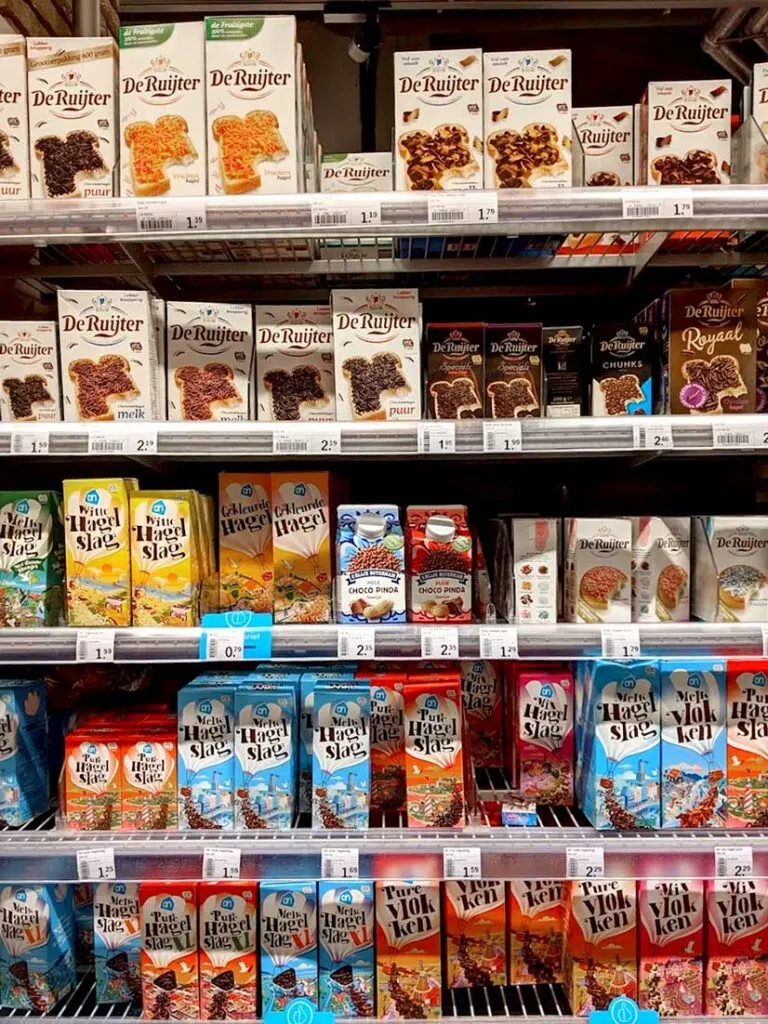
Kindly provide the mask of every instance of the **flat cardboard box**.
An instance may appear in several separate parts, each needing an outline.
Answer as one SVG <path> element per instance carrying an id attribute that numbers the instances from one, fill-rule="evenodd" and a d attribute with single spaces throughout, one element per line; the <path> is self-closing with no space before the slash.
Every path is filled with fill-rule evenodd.
<path id="1" fill-rule="evenodd" d="M 30 174 L 27 87 L 27 69 L 25 37 L 18 35 L 3 35 L 0 41 L 0 132 L 3 136 L 1 150 L 9 159 L 0 173 L 0 200 L 13 199 L 26 199 L 30 197 Z"/>

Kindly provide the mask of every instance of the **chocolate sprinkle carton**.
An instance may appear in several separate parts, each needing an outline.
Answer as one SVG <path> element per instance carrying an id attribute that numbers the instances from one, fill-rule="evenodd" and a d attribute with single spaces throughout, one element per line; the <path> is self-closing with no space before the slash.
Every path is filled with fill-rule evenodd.
<path id="1" fill-rule="evenodd" d="M 563 961 L 566 883 L 559 880 L 513 880 L 507 883 L 507 908 L 509 935 L 509 964 L 508 983 L 512 985 L 524 984 L 563 983 Z"/>
<path id="2" fill-rule="evenodd" d="M 315 689 L 312 715 L 313 729 L 312 787 L 312 828 L 358 830 L 368 828 L 370 799 L 370 682 L 361 680 L 349 685 L 341 693 L 337 687 L 320 685 Z"/>
<path id="3" fill-rule="evenodd" d="M 0 627 L 32 627 L 61 625 L 63 613 L 64 558 L 60 495 L 54 492 L 0 492 Z"/>
<path id="4" fill-rule="evenodd" d="M 482 418 L 483 410 L 485 377 L 484 372 L 484 323 L 429 323 L 426 330 L 427 392 L 426 401 L 429 418 L 447 420 Z"/>
<path id="5" fill-rule="evenodd" d="M 398 506 L 381 504 L 375 506 L 353 505 L 339 505 L 337 510 L 336 561 L 337 573 L 336 614 L 338 622 L 379 625 L 406 621 L 406 586 L 404 541 Z"/>
<path id="6" fill-rule="evenodd" d="M 542 324 L 485 324 L 485 371 L 484 416 L 489 419 L 500 419 L 540 417 L 542 401 L 542 363 L 543 347 Z"/>
<path id="7" fill-rule="evenodd" d="M 257 1015 L 257 893 L 258 883 L 251 881 L 200 882 L 198 890 L 200 948 L 200 1008 L 202 1020 L 253 1020 Z"/>
<path id="8" fill-rule="evenodd" d="M 319 1010 L 332 1012 L 337 1017 L 373 1017 L 375 1008 L 374 911 L 374 883 L 369 881 L 340 882 L 323 880 L 318 882 L 318 948 L 319 970 Z"/>
<path id="9" fill-rule="evenodd" d="M 460 675 L 438 675 L 407 683 L 404 689 L 405 715 L 405 742 L 408 827 L 463 828 L 466 822 L 464 798 L 464 759 Z"/>
<path id="10" fill-rule="evenodd" d="M 4 35 L 0 49 L 0 92 L 3 98 L 2 109 L 0 113 L 0 199 L 30 199 L 30 180 L 27 85 L 26 40 L 22 35 Z"/>
<path id="11" fill-rule="evenodd" d="M 728 828 L 763 827 L 768 821 L 768 688 L 768 660 L 745 661 L 729 661 L 727 672 L 727 782 L 728 818 Z"/>
<path id="12" fill-rule="evenodd" d="M 3 422 L 52 422 L 61 420 L 62 414 L 58 362 L 56 323 L 51 321 L 1 321 L 0 326 L 0 414 Z M 0 195 L 2 192 L 2 169 L 0 165 Z"/>
<path id="13" fill-rule="evenodd" d="M 545 668 L 539 671 L 530 671 L 523 665 L 516 677 L 517 692 L 515 701 L 518 713 L 515 741 L 518 753 L 519 771 L 518 785 L 523 799 L 542 805 L 571 806 L 574 801 L 573 777 L 574 745 L 573 725 L 574 709 L 574 681 L 570 671 Z"/>
<path id="14" fill-rule="evenodd" d="M 49 1013 L 56 1004 L 74 989 L 77 982 L 75 956 L 75 929 L 71 885 L 7 885 L 0 889 L 0 1005 L 12 1010 L 23 1010 L 37 1014 Z"/>
<path id="15" fill-rule="evenodd" d="M 470 880 L 448 880 L 443 883 L 443 930 L 445 941 L 446 984 L 449 989 L 507 985 L 505 899 L 505 885 L 504 881 Z"/>
<path id="16" fill-rule="evenodd" d="M 330 474 L 323 472 L 271 473 L 271 496 L 273 539 L 273 560 L 275 577 L 274 610 L 274 623 L 328 623 L 332 621 L 331 597 L 333 586 L 330 537 Z"/>
<path id="17" fill-rule="evenodd" d="M 184 830 L 231 830 L 234 826 L 234 712 L 233 705 L 235 686 L 230 682 L 210 683 L 193 681 L 178 692 L 178 797 L 179 829 Z"/>
<path id="18" fill-rule="evenodd" d="M 486 767 L 501 767 L 503 763 L 503 697 L 502 668 L 500 663 L 487 660 L 462 660 L 459 664 L 462 680 L 462 704 L 471 746 L 473 765 Z"/>
<path id="19" fill-rule="evenodd" d="M 47 809 L 49 802 L 49 788 L 46 689 L 42 682 L 6 679 L 0 682 L 0 761 L 2 768 L 0 775 L 0 822 L 3 826 L 15 828 L 25 824 Z"/>
<path id="20" fill-rule="evenodd" d="M 235 736 L 235 828 L 239 830 L 291 829 L 296 811 L 295 798 L 297 781 L 298 725 L 295 685 L 265 684 L 237 686 L 234 696 Z"/>
<path id="21" fill-rule="evenodd" d="M 650 415 L 653 411 L 653 396 L 651 332 L 647 325 L 630 322 L 593 325 L 592 331 L 592 392 L 591 411 L 593 416 Z"/>
<path id="22" fill-rule="evenodd" d="M 140 923 L 138 883 L 102 882 L 94 886 L 93 909 L 96 1001 L 101 1004 L 139 1003 L 141 994 L 140 968 L 142 937 Z"/>
<path id="23" fill-rule="evenodd" d="M 768 617 L 768 516 L 751 516 L 717 517 L 693 517 L 693 549 L 694 553 L 692 607 L 693 618 L 709 622 L 765 622 Z"/>
<path id="24" fill-rule="evenodd" d="M 255 310 L 256 338 L 256 407 L 259 420 L 323 422 L 336 420 L 336 389 L 334 369 L 334 346 L 330 307 L 326 305 L 256 305 Z"/>
<path id="25" fill-rule="evenodd" d="M 733 1016 L 764 1017 L 768 1012 L 768 960 L 764 951 L 768 946 L 768 880 L 760 879 L 719 879 L 706 882 L 706 915 L 707 921 L 705 991 L 706 1013 L 711 1016 Z"/>
<path id="26" fill-rule="evenodd" d="M 436 881 L 386 880 L 376 880 L 376 948 L 377 1016 L 384 1019 L 439 1019 L 442 1010 L 440 882 Z"/>
<path id="27" fill-rule="evenodd" d="M 219 611 L 240 610 L 272 614 L 273 592 L 274 579 L 272 550 L 271 483 L 269 474 L 241 473 L 219 473 L 218 502 L 219 588 Z"/>
<path id="28" fill-rule="evenodd" d="M 317 912 L 316 883 L 262 881 L 259 888 L 260 910 L 261 976 L 261 1016 L 272 1011 L 283 1012 L 292 999 L 305 998 L 317 1006 L 318 998 Z"/>
<path id="29" fill-rule="evenodd" d="M 383 812 L 404 810 L 406 795 L 405 761 L 404 710 L 403 693 L 405 674 L 401 672 L 385 673 L 371 674 L 371 808 Z"/>
<path id="30" fill-rule="evenodd" d="M 139 891 L 141 935 L 141 971 L 143 1016 L 155 1020 L 200 1020 L 198 949 L 198 923 L 197 884 L 185 882 L 153 882 L 140 882 Z"/>
<path id="31" fill-rule="evenodd" d="M 731 179 L 731 96 L 732 84 L 730 79 L 695 81 L 694 80 L 649 82 L 641 101 L 639 114 L 641 158 L 639 164 L 638 184 L 654 185 L 727 185 Z"/>
<path id="32" fill-rule="evenodd" d="M 655 1010 L 663 1017 L 697 1017 L 704 1013 L 703 968 L 704 946 L 704 882 L 700 880 L 665 880 L 641 880 L 638 885 L 639 953 L 638 1003 L 642 1009 Z"/>
<path id="33" fill-rule="evenodd" d="M 544 389 L 544 407 L 546 418 L 569 418 L 583 415 L 587 390 L 585 377 L 583 327 L 545 327 L 543 331 L 543 356 L 545 376 Z"/>

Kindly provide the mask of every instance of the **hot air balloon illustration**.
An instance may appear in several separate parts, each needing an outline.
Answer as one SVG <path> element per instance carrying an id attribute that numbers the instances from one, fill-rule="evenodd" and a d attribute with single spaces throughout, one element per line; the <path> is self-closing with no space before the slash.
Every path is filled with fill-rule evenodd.
<path id="1" fill-rule="evenodd" d="M 506 954 L 505 887 L 503 882 L 450 880 L 444 884 L 445 894 L 443 924 L 446 936 L 446 963 L 449 988 L 463 987 L 490 986 L 506 983 Z"/>
<path id="2" fill-rule="evenodd" d="M 352 883 L 344 885 L 334 882 L 319 882 L 318 929 L 320 989 L 320 1009 L 329 1010 L 338 1016 L 349 1017 L 373 1016 L 374 1001 L 373 996 L 374 962 L 373 948 L 374 926 L 372 887 L 369 883 Z"/>
<path id="3" fill-rule="evenodd" d="M 143 739 L 123 746 L 122 760 L 123 766 L 123 827 L 128 830 L 172 829 L 176 827 L 177 821 L 176 766 L 175 745 L 171 740 Z"/>
<path id="4" fill-rule="evenodd" d="M 255 612 L 271 612 L 273 603 L 272 526 L 267 477 L 250 474 L 220 474 L 219 483 L 219 568 L 220 611 L 239 609 Z"/>
<path id="5" fill-rule="evenodd" d="M 0 939 L 7 961 L 8 989 L 4 1005 L 40 1012 L 49 1010 L 58 997 L 48 984 L 48 948 L 51 941 L 52 909 L 52 893 L 43 886 L 4 886 L 0 892 L 0 912 L 3 922 Z"/>
<path id="6" fill-rule="evenodd" d="M 317 933 L 315 887 L 310 885 L 262 882 L 260 888 L 260 927 L 262 958 L 262 1014 L 272 1010 L 282 1010 L 291 999 L 305 997 L 317 1004 Z"/>
<path id="7" fill-rule="evenodd" d="M 191 626 L 196 624 L 198 587 L 200 570 L 194 565 L 192 512 L 190 498 L 182 494 L 172 497 L 145 497 L 137 491 L 130 496 L 131 530 L 132 621 L 135 626 Z"/>
<path id="8" fill-rule="evenodd" d="M 130 546 L 128 497 L 124 482 L 93 481 L 85 486 L 79 481 L 65 482 L 63 514 L 67 557 L 67 601 L 68 617 L 70 625 L 107 626 L 130 626 Z"/>
<path id="9" fill-rule="evenodd" d="M 99 1003 L 139 1002 L 140 997 L 139 966 L 141 940 L 139 912 L 138 883 L 102 882 L 95 886 L 93 900 L 94 938 L 94 949 L 96 962 L 96 998 Z"/>
<path id="10" fill-rule="evenodd" d="M 107 831 L 120 826 L 120 776 L 119 745 L 114 741 L 80 740 L 76 735 L 67 737 L 66 747 L 65 802 L 65 818 L 70 829 Z"/>
<path id="11" fill-rule="evenodd" d="M 236 696 L 235 764 L 236 827 L 245 829 L 290 828 L 293 823 L 295 778 L 295 706 L 293 694 L 289 697 L 273 694 L 250 695 L 246 694 Z"/>
<path id="12" fill-rule="evenodd" d="M 231 694 L 211 687 L 191 687 L 181 691 L 178 719 L 179 821 L 187 830 L 233 828 L 234 731 Z"/>
<path id="13" fill-rule="evenodd" d="M 289 474 L 272 474 L 273 556 L 275 571 L 275 587 L 274 608 L 275 622 L 321 623 L 330 621 L 330 590 L 332 581 L 330 557 L 328 475 L 321 472 L 297 478 Z"/>
<path id="14" fill-rule="evenodd" d="M 371 806 L 381 811 L 400 810 L 404 807 L 406 794 L 405 767 L 404 704 L 401 684 L 375 683 L 371 687 Z"/>
<path id="15" fill-rule="evenodd" d="M 312 815 L 313 827 L 323 829 L 365 829 L 368 824 L 370 777 L 370 700 L 368 687 L 357 687 L 342 691 L 320 687 L 315 692 L 313 712 L 313 744 Z"/>
<path id="16" fill-rule="evenodd" d="M 730 756 L 727 774 L 728 827 L 768 827 L 768 672 L 745 669 L 737 674 L 729 671 L 727 680 L 728 750 Z"/>
<path id="17" fill-rule="evenodd" d="M 464 813 L 462 730 L 458 691 L 453 684 L 438 682 L 423 688 L 409 687 L 406 692 L 405 711 L 406 764 L 408 784 L 408 825 L 452 828 L 464 826 Z"/>
<path id="18" fill-rule="evenodd" d="M 525 798 L 540 804 L 566 806 L 573 802 L 573 681 L 569 674 L 546 674 L 540 676 L 528 674 L 521 677 L 518 701 L 519 721 L 520 788 Z"/>
<path id="19" fill-rule="evenodd" d="M 230 884 L 224 887 L 217 883 L 209 888 L 203 884 L 200 895 L 200 975 L 202 1018 L 209 1020 L 238 1019 L 253 1019 L 256 1015 L 256 942 L 257 916 L 253 887 L 247 882 Z"/>

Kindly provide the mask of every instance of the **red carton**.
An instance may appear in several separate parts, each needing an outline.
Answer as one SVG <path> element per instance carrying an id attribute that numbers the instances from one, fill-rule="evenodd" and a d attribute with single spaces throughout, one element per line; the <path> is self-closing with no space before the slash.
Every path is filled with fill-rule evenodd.
<path id="1" fill-rule="evenodd" d="M 445 937 L 446 984 L 448 988 L 481 987 L 507 984 L 505 906 L 504 881 L 451 880 L 443 882 L 443 930 Z"/>
<path id="2" fill-rule="evenodd" d="M 768 1013 L 768 879 L 747 879 L 706 881 L 707 928 L 706 1013 L 710 1016 L 742 1016 L 765 1017 Z"/>
<path id="3" fill-rule="evenodd" d="M 257 1015 L 257 980 L 256 957 L 257 929 L 257 883 L 252 881 L 200 882 L 198 888 L 200 944 L 200 990 L 201 1020 L 253 1020 Z"/>
<path id="4" fill-rule="evenodd" d="M 442 986 L 440 939 L 440 883 L 435 881 L 379 880 L 375 882 L 376 896 L 376 949 L 377 1017 L 389 1019 L 436 1019 L 441 1016 Z"/>
<path id="5" fill-rule="evenodd" d="M 472 539 L 467 520 L 466 506 L 409 506 L 406 513 L 406 544 L 408 583 L 408 621 L 437 624 L 444 623 L 470 623 L 472 619 L 472 584 L 473 554 Z"/>
<path id="6" fill-rule="evenodd" d="M 142 939 L 141 954 L 141 971 L 143 1010 L 143 1017 L 158 1020 L 200 1020 L 198 946 L 197 884 L 181 882 L 143 882 L 139 888 L 140 922 Z"/>
<path id="7" fill-rule="evenodd" d="M 644 880 L 639 883 L 638 896 L 639 922 L 639 1004 L 641 1008 L 657 1011 L 662 1016 L 702 1016 L 704 1003 L 703 957 L 704 953 L 704 882 L 699 880 Z"/>
<path id="8" fill-rule="evenodd" d="M 503 762 L 503 735 L 502 666 L 500 662 L 480 660 L 460 662 L 462 681 L 462 698 L 466 725 L 471 747 L 472 760 L 475 767 L 501 767 Z"/>
<path id="9" fill-rule="evenodd" d="M 508 883 L 507 898 L 507 914 L 509 926 L 509 984 L 563 983 L 563 934 L 565 918 L 565 883 L 559 880 L 513 880 Z"/>
<path id="10" fill-rule="evenodd" d="M 454 679 L 446 678 L 425 679 L 417 683 L 407 683 L 404 689 L 407 810 L 409 827 L 463 828 L 466 822 L 464 796 L 464 773 L 460 692 L 460 680 L 457 674 Z"/>
<path id="11" fill-rule="evenodd" d="M 573 721 L 574 715 L 574 680 L 570 671 L 546 669 L 542 671 L 520 671 L 517 676 L 517 702 L 518 713 L 516 735 L 519 769 L 518 786 L 524 798 L 545 805 L 570 806 L 574 801 L 574 782 L 573 771 L 574 749 Z"/>
<path id="12" fill-rule="evenodd" d="M 727 824 L 728 828 L 768 827 L 768 660 L 729 662 L 727 670 Z"/>

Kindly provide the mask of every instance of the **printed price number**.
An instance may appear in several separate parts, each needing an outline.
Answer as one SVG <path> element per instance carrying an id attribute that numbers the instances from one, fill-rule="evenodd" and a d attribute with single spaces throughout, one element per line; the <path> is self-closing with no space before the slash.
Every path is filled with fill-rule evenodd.
<path id="1" fill-rule="evenodd" d="M 312 202 L 311 209 L 312 227 L 345 227 L 349 226 L 372 227 L 380 227 L 382 219 L 380 202 L 366 198 L 365 204 L 361 205 L 354 202 L 319 200 Z"/>
<path id="2" fill-rule="evenodd" d="M 115 629 L 99 629 L 87 630 L 79 629 L 76 636 L 76 651 L 75 658 L 76 662 L 101 663 L 114 661 L 115 651 Z"/>
<path id="3" fill-rule="evenodd" d="M 273 430 L 273 455 L 299 455 L 310 454 L 333 455 L 339 454 L 341 450 L 341 435 L 339 426 L 330 425 L 309 429 L 304 425 L 295 429 L 285 427 Z"/>
<path id="4" fill-rule="evenodd" d="M 641 651 L 639 629 L 635 624 L 634 625 L 620 626 L 602 627 L 602 657 L 610 659 L 631 659 L 640 657 Z"/>
<path id="5" fill-rule="evenodd" d="M 241 853 L 240 848 L 224 847 L 205 847 L 203 853 L 203 880 L 230 879 L 240 879 Z"/>
<path id="6" fill-rule="evenodd" d="M 480 626 L 479 631 L 480 658 L 490 660 L 513 660 L 519 658 L 518 635 L 516 627 L 510 626 L 494 626 L 484 627 Z"/>
<path id="7" fill-rule="evenodd" d="M 207 630 L 205 634 L 206 638 L 205 651 L 205 660 L 218 661 L 244 661 L 245 649 L 245 629 L 239 629 L 231 628 L 229 629 Z"/>
<path id="8" fill-rule="evenodd" d="M 10 453 L 16 455 L 24 454 L 41 455 L 48 455 L 50 450 L 50 433 L 46 430 L 37 430 L 12 428 L 10 442 Z"/>
<path id="9" fill-rule="evenodd" d="M 482 878 L 481 861 L 481 850 L 477 847 L 464 847 L 460 848 L 445 848 L 443 852 L 443 878 L 448 879 L 475 880 Z"/>
<path id="10" fill-rule="evenodd" d="M 454 192 L 428 195 L 428 225 L 447 226 L 455 224 L 498 224 L 498 194 L 492 191 L 458 190 Z"/>
<path id="11" fill-rule="evenodd" d="M 483 421 L 483 452 L 488 453 L 518 453 L 522 451 L 522 427 L 519 421 Z"/>
<path id="12" fill-rule="evenodd" d="M 751 878 L 753 874 L 753 850 L 751 846 L 736 846 L 732 847 L 715 847 L 715 873 L 717 878 Z"/>
<path id="13" fill-rule="evenodd" d="M 357 849 L 351 848 L 321 848 L 321 877 L 325 879 L 347 879 L 356 880 L 360 878 L 359 867 L 359 853 Z"/>
<path id="14" fill-rule="evenodd" d="M 602 879 L 605 873 L 604 858 L 604 851 L 602 847 L 567 847 L 566 852 L 566 879 L 571 880 L 596 879 Z"/>
<path id="15" fill-rule="evenodd" d="M 459 659 L 459 644 L 458 631 L 456 627 L 445 626 L 441 627 L 422 627 L 421 634 L 421 659 L 439 659 L 454 660 Z"/>
<path id="16" fill-rule="evenodd" d="M 338 658 L 343 659 L 370 660 L 375 657 L 375 640 L 373 627 L 360 626 L 362 627 L 340 627 L 338 633 Z"/>
<path id="17" fill-rule="evenodd" d="M 450 454 L 456 451 L 455 423 L 451 422 L 442 422 L 436 421 L 419 423 L 417 427 L 417 445 L 419 454 Z"/>
<path id="18" fill-rule="evenodd" d="M 90 848 L 77 851 L 77 873 L 80 881 L 99 881 L 116 879 L 114 852 L 112 848 Z"/>
<path id="19" fill-rule="evenodd" d="M 136 211 L 138 230 L 149 232 L 168 232 L 201 231 L 207 230 L 207 216 L 205 200 L 196 198 L 155 198 L 149 199 L 136 199 Z"/>
<path id="20" fill-rule="evenodd" d="M 670 423 L 649 423 L 633 423 L 634 449 L 660 450 L 674 448 L 674 441 Z"/>
<path id="21" fill-rule="evenodd" d="M 158 448 L 158 439 L 157 430 L 147 429 L 138 429 L 124 432 L 126 454 L 145 455 L 156 455 Z"/>

